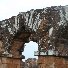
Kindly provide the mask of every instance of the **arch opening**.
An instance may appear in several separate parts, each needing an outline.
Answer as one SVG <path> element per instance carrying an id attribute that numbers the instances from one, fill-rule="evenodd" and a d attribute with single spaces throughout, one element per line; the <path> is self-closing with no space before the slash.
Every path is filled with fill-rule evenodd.
<path id="1" fill-rule="evenodd" d="M 29 43 L 25 43 L 24 46 L 24 51 L 22 53 L 25 57 L 25 59 L 21 59 L 24 61 L 28 59 L 29 58 L 34 58 L 38 59 L 38 57 L 36 56 L 34 56 L 34 51 L 38 51 L 38 44 L 36 42 L 30 41 Z"/>

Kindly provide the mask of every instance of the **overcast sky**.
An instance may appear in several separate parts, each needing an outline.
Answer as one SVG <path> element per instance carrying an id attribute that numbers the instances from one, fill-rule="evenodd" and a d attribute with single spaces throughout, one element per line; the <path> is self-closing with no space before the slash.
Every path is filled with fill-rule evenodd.
<path id="1" fill-rule="evenodd" d="M 7 19 L 5 18 L 10 18 L 11 16 L 15 16 L 20 12 L 24 12 L 28 11 L 32 9 L 41 9 L 51 6 L 55 6 L 64 5 L 68 5 L 68 0 L 0 0 L 0 20 Z M 35 57 L 33 55 L 35 50 L 36 52 L 37 48 L 37 44 L 32 42 L 28 43 L 30 44 L 25 44 L 28 46 L 26 46 L 23 54 L 27 57 L 25 58 L 31 57 Z"/>
<path id="2" fill-rule="evenodd" d="M 25 43 L 26 47 L 25 45 L 24 52 L 21 54 L 25 55 L 25 59 L 30 58 L 39 58 L 36 56 L 34 56 L 34 51 L 38 51 L 38 44 L 32 41 L 28 42 L 30 43 Z"/>
<path id="3" fill-rule="evenodd" d="M 0 0 L 0 20 L 2 20 L 6 18 L 10 18 L 9 17 L 17 15 L 20 11 L 21 12 L 27 11 L 31 9 L 39 9 L 44 8 L 49 6 L 62 5 L 67 5 L 68 4 L 68 0 Z"/>

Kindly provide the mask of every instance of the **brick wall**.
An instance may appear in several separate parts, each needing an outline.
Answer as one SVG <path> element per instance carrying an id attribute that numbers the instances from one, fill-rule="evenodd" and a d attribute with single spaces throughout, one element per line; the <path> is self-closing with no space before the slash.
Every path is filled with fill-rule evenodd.
<path id="1" fill-rule="evenodd" d="M 39 67 L 37 68 L 68 68 L 68 59 L 61 57 L 48 56 L 39 56 L 38 63 Z"/>
<path id="2" fill-rule="evenodd" d="M 0 57 L 0 68 L 22 68 L 20 66 L 21 62 L 20 59 L 10 58 L 8 58 Z"/>

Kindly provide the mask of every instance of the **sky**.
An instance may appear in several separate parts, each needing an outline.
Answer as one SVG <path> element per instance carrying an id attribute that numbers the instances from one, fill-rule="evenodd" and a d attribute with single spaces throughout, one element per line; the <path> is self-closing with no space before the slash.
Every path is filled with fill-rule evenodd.
<path id="1" fill-rule="evenodd" d="M 30 41 L 29 43 L 25 43 L 26 47 L 25 45 L 24 52 L 21 54 L 25 55 L 25 60 L 29 58 L 37 58 L 38 60 L 38 57 L 36 56 L 34 56 L 34 51 L 38 51 L 38 44 L 36 42 Z"/>
<path id="2" fill-rule="evenodd" d="M 52 6 L 58 6 L 63 5 L 61 6 L 68 5 L 68 0 L 0 0 L 0 21 L 6 19 L 11 18 L 9 17 L 15 16 L 20 12 L 24 12 L 28 11 L 32 9 L 41 9 Z M 26 60 L 28 57 L 34 57 L 33 53 L 34 55 L 34 51 L 37 51 L 37 44 L 31 41 L 30 43 L 26 44 L 25 43 L 26 47 L 24 49 L 24 53 L 22 53 L 26 56 Z"/>
<path id="3" fill-rule="evenodd" d="M 12 16 L 16 16 L 19 12 L 23 12 L 28 11 L 32 9 L 40 9 L 45 8 L 50 6 L 61 5 L 68 5 L 68 1 L 67 3 L 68 0 L 0 0 L 0 20 L 7 19 L 5 18 L 10 18 Z"/>

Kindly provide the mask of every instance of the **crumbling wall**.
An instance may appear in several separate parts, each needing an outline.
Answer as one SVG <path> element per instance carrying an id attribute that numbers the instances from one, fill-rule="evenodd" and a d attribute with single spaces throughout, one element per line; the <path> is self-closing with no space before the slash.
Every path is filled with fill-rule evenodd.
<path id="1" fill-rule="evenodd" d="M 11 18 L 0 21 L 0 43 L 1 41 L 0 50 L 0 54 L 1 58 L 3 57 L 8 58 L 8 57 L 12 59 L 12 58 L 19 59 L 21 61 L 23 60 L 21 59 L 25 56 L 22 56 L 22 51 L 24 51 L 24 45 L 25 43 L 30 41 L 31 40 L 32 40 L 38 43 L 38 56 L 41 56 L 42 56 L 43 59 L 43 56 L 42 55 L 47 56 L 51 56 L 64 57 L 65 58 L 68 56 L 68 40 L 67 42 L 68 38 L 68 11 L 67 13 L 68 9 L 68 6 L 51 6 L 53 7 L 48 7 L 43 9 L 39 9 L 33 10 L 33 9 L 29 11 L 25 12 L 21 12 L 16 16 L 11 17 Z M 64 61 L 63 60 L 63 58 L 62 58 L 62 62 L 64 62 L 65 60 L 64 58 Z M 53 59 L 52 60 L 56 60 L 52 58 L 56 58 L 56 57 L 51 58 Z M 58 62 L 60 62 L 60 59 L 58 59 Z M 48 57 L 44 58 L 44 61 L 46 58 Z M 42 59 L 40 57 L 38 58 Z M 52 59 L 48 58 L 50 60 Z M 55 64 L 57 64 L 56 61 Z M 21 62 L 19 63 L 21 64 Z M 61 63 L 63 64 L 63 65 L 65 64 Z M 44 63 L 43 65 L 45 65 Z M 21 67 L 21 65 L 19 66 Z M 15 68 L 14 66 L 13 68 Z"/>
<path id="2" fill-rule="evenodd" d="M 61 57 L 49 56 L 39 56 L 38 63 L 39 64 L 38 68 L 68 68 L 68 59 L 66 58 Z"/>
<path id="3" fill-rule="evenodd" d="M 56 6 L 54 7 L 50 7 L 46 8 L 45 12 L 46 10 L 46 13 L 44 14 L 43 12 L 43 15 L 45 15 L 43 19 L 42 20 L 40 24 L 36 34 L 38 41 L 39 47 L 39 51 L 42 51 L 47 53 L 47 56 L 49 52 L 52 51 L 50 55 L 61 56 L 68 56 L 67 53 L 68 55 L 68 48 L 67 43 L 68 45 L 67 41 L 68 39 L 67 40 L 68 34 L 67 36 L 68 30 L 67 32 L 68 28 L 67 29 L 68 24 L 67 13 L 68 7 L 66 6 L 57 6 L 59 7 Z"/>
<path id="4" fill-rule="evenodd" d="M 68 27 L 67 29 L 68 23 L 68 18 L 67 20 L 68 15 L 67 10 L 68 10 L 68 6 L 51 6 L 53 7 L 48 7 L 43 9 L 39 9 L 33 10 L 33 9 L 29 11 L 25 12 L 21 12 L 16 16 L 14 16 L 8 19 L 6 19 L 2 21 L 1 20 L 0 27 L 1 31 L 0 32 L 1 39 L 3 43 L 3 46 L 5 50 L 5 52 L 8 52 L 9 54 L 10 50 L 9 48 L 11 48 L 13 40 L 15 37 L 16 35 L 16 37 L 20 35 L 21 33 L 25 33 L 26 31 L 26 35 L 28 33 L 31 39 L 32 36 L 32 40 L 33 38 L 36 42 L 37 40 L 37 42 L 41 48 L 40 49 L 44 47 L 48 50 L 50 50 L 50 49 L 57 53 L 57 54 L 54 55 L 67 56 L 68 51 L 67 47 L 68 49 L 67 44 L 68 44 L 67 41 L 68 37 L 67 39 L 68 33 L 67 35 L 68 31 L 67 32 Z"/>

